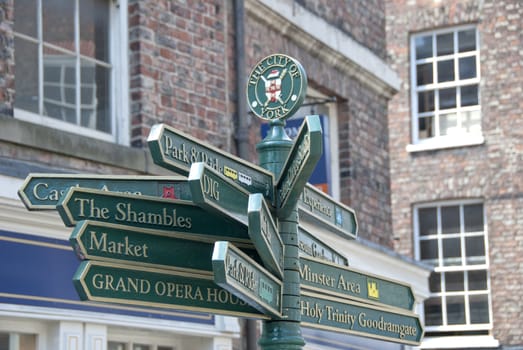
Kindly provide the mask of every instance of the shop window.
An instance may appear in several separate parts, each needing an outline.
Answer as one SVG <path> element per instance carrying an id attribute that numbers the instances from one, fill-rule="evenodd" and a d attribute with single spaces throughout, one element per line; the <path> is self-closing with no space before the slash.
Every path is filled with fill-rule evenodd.
<path id="1" fill-rule="evenodd" d="M 37 350 L 36 341 L 37 338 L 35 334 L 11 333 L 4 333 L 0 332 L 0 350 Z"/>

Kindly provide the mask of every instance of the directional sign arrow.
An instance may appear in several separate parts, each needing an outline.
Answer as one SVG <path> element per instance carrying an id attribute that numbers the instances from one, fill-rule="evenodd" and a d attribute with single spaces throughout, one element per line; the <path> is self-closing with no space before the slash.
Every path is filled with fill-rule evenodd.
<path id="1" fill-rule="evenodd" d="M 300 255 L 304 255 L 308 256 L 313 257 L 340 265 L 349 266 L 348 261 L 346 257 L 335 249 L 322 241 L 304 228 L 299 225 L 298 232 L 298 236 Z"/>
<path id="2" fill-rule="evenodd" d="M 138 176 L 116 175 L 112 176 L 102 175 L 78 174 L 67 174 L 35 173 L 28 175 L 18 192 L 19 195 L 27 209 L 32 210 L 54 210 L 60 198 L 72 187 L 81 187 L 140 195 L 146 195 L 158 197 L 187 200 L 191 200 L 188 184 L 184 178 L 174 176 L 170 177 L 164 176 Z"/>
<path id="3" fill-rule="evenodd" d="M 130 266 L 94 261 L 84 261 L 80 265 L 73 278 L 74 285 L 81 299 L 109 303 L 116 303 L 146 307 L 155 307 L 221 314 L 231 316 L 267 319 L 269 318 L 227 291 L 217 286 L 213 281 L 212 275 L 197 274 L 135 266 Z"/>
<path id="4" fill-rule="evenodd" d="M 363 272 L 353 268 L 333 264 L 313 258 L 302 256 L 300 259 L 300 272 L 302 288 L 319 293 L 331 295 L 335 297 L 346 298 L 362 302 L 380 305 L 386 307 L 393 307 L 412 310 L 414 303 L 414 296 L 410 286 L 406 284 Z"/>
<path id="5" fill-rule="evenodd" d="M 277 193 L 277 213 L 279 217 L 286 217 L 294 207 L 316 165 L 322 154 L 322 131 L 319 116 L 315 115 L 311 116 L 307 116 L 296 138 L 278 179 L 276 187 Z"/>
<path id="6" fill-rule="evenodd" d="M 280 278 L 283 276 L 284 252 L 284 244 L 278 231 L 278 228 L 272 217 L 271 213 L 262 195 L 260 194 L 250 194 L 248 202 L 248 230 L 249 236 L 266 268 Z"/>
<path id="7" fill-rule="evenodd" d="M 188 180 L 193 202 L 205 209 L 219 213 L 224 216 L 229 217 L 245 225 L 248 224 L 247 210 L 249 197 L 249 192 L 213 169 L 203 163 L 192 164 Z"/>
<path id="8" fill-rule="evenodd" d="M 224 239 L 251 247 L 246 227 L 234 221 L 215 214 L 206 212 L 191 202 L 178 200 L 164 199 L 147 196 L 137 196 L 83 188 L 71 188 L 61 199 L 56 207 L 66 226 L 73 226 L 82 220 L 91 220 L 133 226 L 137 228 L 142 228 L 192 234 L 220 240 Z"/>
<path id="9" fill-rule="evenodd" d="M 282 282 L 274 277 L 267 271 L 234 246 L 228 242 L 216 242 L 212 259 L 215 283 L 222 287 L 265 314 L 269 314 L 275 317 L 281 318 L 282 305 L 281 303 L 283 286 Z"/>
<path id="10" fill-rule="evenodd" d="M 323 192 L 308 183 L 304 189 L 300 197 L 298 204 L 300 220 L 308 221 L 314 224 L 318 224 L 327 228 L 345 238 L 356 239 L 358 228 L 356 217 L 354 210 L 335 200 Z"/>
<path id="11" fill-rule="evenodd" d="M 85 220 L 78 222 L 70 238 L 71 243 L 80 259 L 84 259 L 153 267 L 167 269 L 190 271 L 198 273 L 212 273 L 212 254 L 215 239 L 172 232 L 168 232 L 143 228 L 136 228 L 131 226 Z M 254 249 L 243 248 L 244 252 L 258 261 L 260 260 Z"/>
<path id="12" fill-rule="evenodd" d="M 148 143 L 154 162 L 159 165 L 185 176 L 189 175 L 191 163 L 202 162 L 213 168 L 218 172 L 230 178 L 236 183 L 246 189 L 251 193 L 262 193 L 272 204 L 274 200 L 274 177 L 272 173 L 262 168 L 241 159 L 183 133 L 175 129 L 163 124 L 157 124 L 152 127 L 148 139 Z"/>
<path id="13" fill-rule="evenodd" d="M 411 345 L 419 345 L 424 332 L 418 316 L 410 312 L 388 309 L 361 303 L 308 292 L 301 291 L 301 322 L 303 326 L 338 332 L 406 344 Z"/>

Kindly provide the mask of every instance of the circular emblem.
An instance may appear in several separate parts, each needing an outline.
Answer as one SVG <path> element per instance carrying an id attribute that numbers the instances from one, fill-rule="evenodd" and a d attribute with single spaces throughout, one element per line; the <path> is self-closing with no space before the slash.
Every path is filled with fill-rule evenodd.
<path id="1" fill-rule="evenodd" d="M 307 85 L 307 78 L 304 69 L 298 61 L 288 56 L 281 54 L 275 54 L 262 59 L 254 68 L 248 78 L 247 91 L 247 96 L 248 104 L 253 113 L 259 117 L 266 120 L 284 119 L 289 117 L 299 109 L 305 97 Z"/>

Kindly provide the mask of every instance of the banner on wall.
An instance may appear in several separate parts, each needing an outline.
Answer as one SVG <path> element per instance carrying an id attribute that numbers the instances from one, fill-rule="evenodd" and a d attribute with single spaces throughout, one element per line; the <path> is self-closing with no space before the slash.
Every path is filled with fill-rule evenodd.
<path id="1" fill-rule="evenodd" d="M 323 141 L 322 140 L 323 151 L 322 155 L 316 166 L 309 180 L 309 182 L 326 193 L 332 195 L 331 190 L 331 177 L 329 163 L 330 165 L 330 152 L 329 135 L 330 135 L 328 122 L 328 118 L 324 115 L 320 115 L 320 120 L 322 129 Z M 306 117 L 293 118 L 286 121 L 285 130 L 290 138 L 294 140 L 298 133 L 300 127 Z M 269 129 L 269 123 L 263 123 L 260 130 L 262 139 L 266 137 Z"/>

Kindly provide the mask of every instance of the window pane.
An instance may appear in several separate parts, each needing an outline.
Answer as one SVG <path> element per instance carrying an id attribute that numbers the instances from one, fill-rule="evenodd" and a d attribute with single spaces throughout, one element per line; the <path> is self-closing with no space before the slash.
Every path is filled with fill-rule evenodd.
<path id="1" fill-rule="evenodd" d="M 44 42 L 51 43 L 74 52 L 75 48 L 74 35 L 75 35 L 74 16 L 75 1 L 50 0 L 46 0 L 42 2 L 42 16 L 43 38 Z"/>
<path id="2" fill-rule="evenodd" d="M 434 131 L 434 118 L 432 117 L 424 117 L 419 119 L 419 130 L 418 137 L 419 139 L 423 139 L 433 137 L 435 136 Z"/>
<path id="3" fill-rule="evenodd" d="M 108 350 L 127 350 L 127 347 L 125 343 L 113 342 L 109 341 L 111 342 L 108 342 Z"/>
<path id="4" fill-rule="evenodd" d="M 9 349 L 9 333 L 1 333 L 0 331 L 0 349 Z"/>
<path id="5" fill-rule="evenodd" d="M 471 290 L 487 290 L 487 271 L 485 270 L 474 270 L 472 271 L 468 271 L 468 289 Z"/>
<path id="6" fill-rule="evenodd" d="M 437 63 L 437 67 L 438 73 L 437 72 L 438 82 L 454 81 L 454 75 L 455 77 L 454 70 L 454 60 L 450 60 L 440 61 Z"/>
<path id="7" fill-rule="evenodd" d="M 458 48 L 459 52 L 472 51 L 476 49 L 476 40 L 475 29 L 471 29 L 467 30 L 458 32 Z"/>
<path id="8" fill-rule="evenodd" d="M 65 54 L 44 46 L 44 74 L 43 78 L 44 84 L 44 109 L 43 114 L 50 117 L 75 124 L 77 123 L 76 112 L 76 84 L 75 61 L 74 56 Z"/>
<path id="9" fill-rule="evenodd" d="M 19 349 L 22 350 L 36 350 L 36 335 L 34 334 L 19 334 Z"/>
<path id="10" fill-rule="evenodd" d="M 432 37 L 433 36 L 430 35 L 426 36 L 418 37 L 415 39 L 416 53 L 416 59 L 420 59 L 430 57 L 432 56 Z"/>
<path id="11" fill-rule="evenodd" d="M 447 55 L 448 54 L 452 54 L 454 51 L 454 39 L 453 33 L 449 33 L 447 34 L 443 34 L 437 35 L 436 39 L 437 51 L 437 56 Z"/>
<path id="12" fill-rule="evenodd" d="M 148 345 L 138 344 L 134 344 L 133 346 L 133 350 L 150 350 L 150 346 Z"/>
<path id="13" fill-rule="evenodd" d="M 485 250 L 484 235 L 480 236 L 466 237 L 465 240 L 465 244 L 467 259 L 467 264 L 484 264 L 486 260 L 485 257 L 486 253 Z"/>
<path id="14" fill-rule="evenodd" d="M 81 125 L 87 127 L 94 128 L 100 131 L 110 133 L 112 128 L 110 116 L 110 102 L 109 98 L 110 92 L 110 69 L 99 65 L 94 65 L 88 61 L 82 60 L 81 75 L 81 102 L 82 118 Z"/>
<path id="15" fill-rule="evenodd" d="M 433 67 L 432 63 L 428 63 L 424 64 L 421 64 L 417 65 L 417 85 L 419 86 L 433 83 Z"/>
<path id="16" fill-rule="evenodd" d="M 481 131 L 481 116 L 480 111 L 475 110 L 477 111 L 469 111 L 463 112 L 461 113 L 462 117 L 462 126 L 467 132 L 472 133 L 480 133 Z"/>
<path id="17" fill-rule="evenodd" d="M 447 89 L 441 89 L 439 92 L 439 105 L 440 109 L 444 109 L 455 108 L 456 106 L 456 88 L 449 88 Z"/>
<path id="18" fill-rule="evenodd" d="M 443 240 L 443 266 L 450 266 L 461 265 L 461 242 L 459 238 L 447 238 Z"/>
<path id="19" fill-rule="evenodd" d="M 87 56 L 95 58 L 99 60 L 107 62 L 109 57 L 109 1 L 105 0 L 82 0 L 79 2 L 80 6 L 80 50 L 81 54 Z"/>
<path id="20" fill-rule="evenodd" d="M 20 33 L 36 38 L 37 36 L 37 9 L 36 0 L 15 0 L 14 3 L 14 31 Z"/>
<path id="21" fill-rule="evenodd" d="M 468 85 L 470 86 L 465 86 L 461 87 L 461 106 L 470 106 L 477 105 L 479 104 L 478 91 L 478 86 L 476 85 Z"/>
<path id="22" fill-rule="evenodd" d="M 459 59 L 459 79 L 468 79 L 477 77 L 476 72 L 476 59 L 475 55 L 470 57 L 463 57 Z"/>
<path id="23" fill-rule="evenodd" d="M 458 119 L 456 114 L 454 113 L 449 113 L 451 114 L 446 114 L 440 115 L 439 122 L 440 120 L 440 134 L 441 136 L 448 135 L 452 135 L 458 133 Z"/>
<path id="24" fill-rule="evenodd" d="M 38 78 L 39 74 L 38 69 L 38 49 L 37 45 L 19 38 L 15 36 L 14 40 L 15 50 L 15 68 L 16 72 L 15 87 L 16 94 L 14 104 L 15 108 L 19 108 L 25 110 L 35 113 L 39 113 L 38 100 Z"/>
<path id="25" fill-rule="evenodd" d="M 456 272 L 447 272 L 444 274 L 445 278 L 445 290 L 448 291 L 464 291 L 464 272 L 458 272 L 460 271 Z"/>
<path id="26" fill-rule="evenodd" d="M 441 215 L 442 233 L 460 233 L 460 219 L 459 206 L 446 206 L 441 208 Z"/>
<path id="27" fill-rule="evenodd" d="M 424 240 L 420 242 L 420 259 L 426 261 L 424 262 L 430 263 L 434 265 L 437 265 L 438 257 L 438 245 L 437 240 L 433 239 L 434 240 Z"/>
<path id="28" fill-rule="evenodd" d="M 489 323 L 489 314 L 488 295 L 472 295 L 469 297 L 470 315 L 470 320 L 472 324 Z"/>
<path id="29" fill-rule="evenodd" d="M 464 226 L 465 232 L 475 232 L 484 230 L 483 217 L 483 204 L 473 204 L 471 205 L 466 205 L 463 207 L 464 211 Z"/>
<path id="30" fill-rule="evenodd" d="M 441 274 L 436 272 L 432 272 L 429 278 L 429 287 L 431 292 L 436 293 L 441 292 Z"/>
<path id="31" fill-rule="evenodd" d="M 418 95 L 418 112 L 421 113 L 430 111 L 434 111 L 434 92 L 432 89 L 431 91 L 427 91 L 419 92 Z"/>
<path id="32" fill-rule="evenodd" d="M 465 305 L 463 296 L 448 296 L 446 301 L 447 303 L 447 321 L 449 325 L 458 324 L 465 324 Z"/>
<path id="33" fill-rule="evenodd" d="M 442 325 L 442 311 L 441 298 L 437 297 L 427 299 L 424 303 L 425 321 L 426 326 L 433 326 Z"/>
<path id="34" fill-rule="evenodd" d="M 419 232 L 420 236 L 431 235 L 437 233 L 437 208 L 422 208 L 418 210 L 419 222 Z"/>

